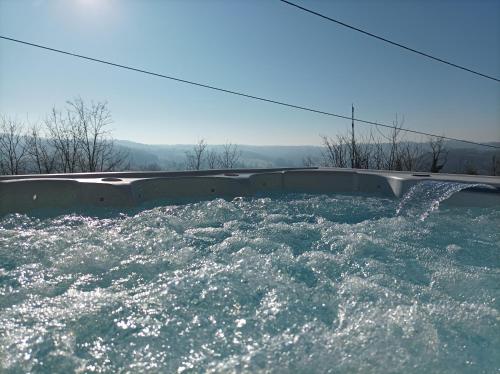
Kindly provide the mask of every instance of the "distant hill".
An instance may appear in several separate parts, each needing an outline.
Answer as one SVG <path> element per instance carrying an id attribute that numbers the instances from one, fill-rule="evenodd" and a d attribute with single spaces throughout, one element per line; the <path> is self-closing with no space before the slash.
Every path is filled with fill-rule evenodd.
<path id="1" fill-rule="evenodd" d="M 241 152 L 240 163 L 242 167 L 299 167 L 303 166 L 303 159 L 307 156 L 311 156 L 319 159 L 321 152 L 321 147 L 315 146 L 270 146 L 238 145 L 238 150 Z M 152 167 L 156 164 L 158 169 L 179 170 L 184 169 L 186 165 L 186 153 L 192 150 L 195 145 L 151 145 L 138 143 L 127 141 L 118 140 L 115 144 L 129 151 L 131 167 L 136 168 L 140 168 L 149 165 Z M 222 151 L 222 145 L 209 145 L 208 150 Z"/>
<path id="2" fill-rule="evenodd" d="M 238 145 L 241 155 L 238 167 L 247 167 L 252 168 L 263 167 L 302 167 L 306 158 L 313 160 L 319 166 L 321 162 L 322 146 L 272 146 Z M 166 145 L 151 145 L 122 140 L 117 140 L 116 145 L 128 152 L 130 159 L 130 168 L 137 170 L 182 170 L 186 168 L 186 153 L 193 149 L 194 144 Z M 448 160 L 442 171 L 450 173 L 466 173 L 491 174 L 493 155 L 500 161 L 500 150 L 490 149 L 475 145 L 452 141 L 448 141 L 444 144 L 448 152 Z M 209 145 L 207 149 L 221 152 L 223 145 Z M 424 143 L 420 145 L 426 154 L 423 159 L 430 157 L 428 145 Z M 500 142 L 489 143 L 500 147 Z M 389 147 L 388 143 L 385 147 Z"/>

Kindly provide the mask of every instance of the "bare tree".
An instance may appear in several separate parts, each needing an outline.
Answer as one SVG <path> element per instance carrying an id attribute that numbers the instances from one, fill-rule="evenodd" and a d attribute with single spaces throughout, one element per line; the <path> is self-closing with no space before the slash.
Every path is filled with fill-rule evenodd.
<path id="1" fill-rule="evenodd" d="M 48 140 L 43 137 L 42 131 L 39 126 L 33 125 L 29 131 L 26 142 L 27 146 L 27 152 L 36 172 L 41 173 L 46 173 L 46 174 L 54 172 L 56 167 L 56 153 L 54 148 L 50 145 Z"/>
<path id="2" fill-rule="evenodd" d="M 97 166 L 96 171 L 110 172 L 113 171 L 121 171 L 125 170 L 130 169 L 129 153 L 125 150 L 119 149 L 116 147 L 113 139 L 105 139 L 101 145 L 101 150 L 98 155 L 97 160 Z"/>
<path id="3" fill-rule="evenodd" d="M 421 166 L 423 153 L 421 145 L 417 143 L 407 142 L 402 142 L 399 148 L 399 157 L 401 160 L 402 170 L 409 171 L 414 171 L 419 170 Z"/>
<path id="4" fill-rule="evenodd" d="M 2 174 L 7 174 L 16 175 L 25 171 L 26 159 L 27 154 L 26 139 L 25 135 L 23 133 L 24 127 L 22 123 L 7 117 L 1 115 L 0 120 L 0 170 Z"/>
<path id="5" fill-rule="evenodd" d="M 191 151 L 186 152 L 186 166 L 188 170 L 200 170 L 202 167 L 204 159 L 207 146 L 204 139 L 202 139 L 195 145 Z"/>
<path id="6" fill-rule="evenodd" d="M 385 158 L 384 146 L 380 138 L 375 138 L 372 132 L 370 132 L 370 142 L 372 150 L 371 155 L 371 159 L 369 164 L 369 168 L 375 169 L 379 170 L 384 168 Z"/>
<path id="7" fill-rule="evenodd" d="M 81 170 L 90 172 L 103 171 L 111 171 L 120 169 L 125 164 L 127 156 L 122 152 L 116 151 L 114 141 L 111 137 L 108 127 L 112 122 L 112 118 L 106 102 L 93 102 L 86 104 L 81 98 L 77 98 L 72 101 L 67 102 L 73 121 L 72 128 L 76 129 L 78 136 L 78 149 L 79 147 L 78 159 L 79 165 Z"/>
<path id="8" fill-rule="evenodd" d="M 352 130 L 348 131 L 346 135 L 337 135 L 336 139 L 326 136 L 322 136 L 323 149 L 322 153 L 323 163 L 324 166 L 345 167 L 352 166 L 355 168 L 365 169 L 406 170 L 412 171 L 421 168 L 423 152 L 420 144 L 404 140 L 402 134 L 404 119 L 400 120 L 396 114 L 396 118 L 393 122 L 393 127 L 389 132 L 383 131 L 377 126 L 375 127 L 379 135 L 374 137 L 374 133 L 370 131 L 369 135 L 353 137 Z"/>
<path id="9" fill-rule="evenodd" d="M 391 170 L 403 170 L 403 163 L 400 151 L 401 133 L 401 129 L 403 128 L 404 118 L 401 120 L 399 120 L 397 114 L 393 123 L 393 127 L 388 135 L 384 133 L 377 127 L 376 128 L 379 133 L 389 144 L 389 148 L 385 156 L 385 161 L 382 169 Z"/>
<path id="10" fill-rule="evenodd" d="M 371 163 L 372 153 L 375 149 L 371 143 L 372 136 L 371 132 L 368 138 L 363 136 L 359 137 L 359 139 L 352 136 L 352 131 L 349 131 L 347 136 L 338 137 L 347 149 L 347 153 L 350 157 L 350 165 L 358 169 L 366 169 L 370 167 Z"/>
<path id="11" fill-rule="evenodd" d="M 81 98 L 76 98 L 75 100 L 67 102 L 69 109 L 72 113 L 74 122 L 73 127 L 77 129 L 79 150 L 78 161 L 81 170 L 94 172 L 103 167 L 104 163 L 104 155 L 105 151 L 108 146 L 107 141 L 108 132 L 106 128 L 111 122 L 111 115 L 105 102 L 101 102 L 97 103 L 91 102 L 90 106 L 86 106 Z"/>
<path id="12" fill-rule="evenodd" d="M 432 157 L 430 169 L 431 173 L 439 173 L 442 168 L 443 168 L 447 161 L 448 152 L 444 146 L 444 138 L 440 137 L 437 138 L 431 137 L 429 139 L 429 145 L 431 149 Z"/>
<path id="13" fill-rule="evenodd" d="M 337 140 L 330 137 L 322 136 L 323 149 L 322 152 L 322 162 L 324 166 L 335 167 L 347 167 L 348 156 L 347 155 L 347 148 L 343 137 L 338 137 Z"/>
<path id="14" fill-rule="evenodd" d="M 346 136 L 338 135 L 336 139 L 330 138 L 326 136 L 322 136 L 323 150 L 322 149 L 323 166 L 339 167 L 342 168 L 350 166 L 354 166 L 354 168 L 368 168 L 372 149 L 371 148 L 367 141 L 363 143 L 358 142 L 356 139 L 352 140 L 352 134 L 350 131 Z"/>
<path id="15" fill-rule="evenodd" d="M 231 143 L 227 143 L 223 145 L 222 153 L 219 158 L 219 163 L 221 168 L 226 169 L 230 169 L 234 168 L 237 164 L 241 156 L 241 151 L 239 150 L 237 145 Z"/>
<path id="16" fill-rule="evenodd" d="M 341 139 L 340 143 L 344 144 L 347 149 L 347 153 L 350 159 L 350 167 L 358 169 L 363 168 L 367 168 L 368 154 L 370 151 L 369 147 L 363 146 L 362 140 L 358 142 L 358 139 L 354 136 L 353 130 L 349 130 L 347 135 L 339 137 L 337 138 Z"/>
<path id="17" fill-rule="evenodd" d="M 74 118 L 73 113 L 69 110 L 67 110 L 63 113 L 58 111 L 54 106 L 45 121 L 45 125 L 48 131 L 50 144 L 55 149 L 56 155 L 56 169 L 58 172 L 69 173 L 80 171 L 78 168 L 79 164 L 80 129 L 78 127 L 78 123 Z"/>
<path id="18" fill-rule="evenodd" d="M 45 123 L 49 137 L 49 142 L 55 151 L 56 157 L 55 167 L 57 171 L 68 173 L 81 171 L 88 172 L 121 170 L 125 167 L 128 156 L 125 152 L 117 150 L 114 142 L 107 127 L 113 122 L 106 102 L 101 102 L 86 104 L 80 97 L 72 101 L 68 101 L 64 113 L 53 108 Z"/>
<path id="19" fill-rule="evenodd" d="M 211 149 L 213 150 L 207 150 L 206 161 L 207 159 L 208 168 L 211 169 L 215 169 L 219 167 L 220 158 L 218 154 L 215 150 Z"/>
<path id="20" fill-rule="evenodd" d="M 377 126 L 376 128 L 382 138 L 386 143 L 386 149 L 384 150 L 384 145 L 379 141 L 375 141 L 373 162 L 374 168 L 379 169 L 404 171 L 414 171 L 422 168 L 423 151 L 421 145 L 418 143 L 405 140 L 403 134 L 404 117 L 400 120 L 397 115 L 393 123 L 393 127 L 388 134 L 384 133 Z"/>

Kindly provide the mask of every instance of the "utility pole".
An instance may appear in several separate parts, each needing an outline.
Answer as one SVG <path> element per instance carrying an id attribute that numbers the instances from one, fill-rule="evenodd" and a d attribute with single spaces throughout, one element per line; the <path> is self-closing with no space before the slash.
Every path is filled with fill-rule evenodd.
<path id="1" fill-rule="evenodd" d="M 354 168 L 355 166 L 355 142 L 354 123 L 354 106 L 352 103 L 352 133 L 351 152 L 351 167 Z"/>

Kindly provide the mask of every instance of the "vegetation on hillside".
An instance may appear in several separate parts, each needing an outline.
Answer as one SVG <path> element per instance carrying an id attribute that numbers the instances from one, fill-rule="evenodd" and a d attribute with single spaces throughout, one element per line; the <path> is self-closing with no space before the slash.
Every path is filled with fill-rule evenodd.
<path id="1" fill-rule="evenodd" d="M 67 102 L 65 108 L 61 110 L 53 108 L 42 123 L 29 125 L 4 116 L 0 117 L 0 173 L 12 175 L 31 173 L 64 173 L 114 171 L 128 169 L 127 156 L 123 151 L 116 148 L 108 126 L 112 123 L 112 118 L 106 102 L 96 102 L 86 103 L 80 97 Z"/>
<path id="2" fill-rule="evenodd" d="M 500 175 L 500 152 L 471 148 L 457 148 L 439 137 L 429 137 L 425 143 L 406 140 L 402 120 L 396 118 L 390 131 L 376 127 L 367 135 L 353 135 L 351 131 L 335 136 L 321 136 L 322 147 L 305 146 L 301 147 L 269 147 L 247 146 L 228 143 L 221 145 L 210 145 L 203 139 L 191 146 L 151 146 L 123 141 L 114 141 L 110 127 L 113 118 L 106 102 L 86 102 L 79 98 L 67 102 L 63 109 L 53 108 L 42 122 L 31 125 L 5 116 L 0 116 L 0 174 L 4 175 L 118 171 L 127 170 L 182 170 L 227 169 L 250 167 L 286 167 L 315 166 L 406 171 L 441 172 Z"/>

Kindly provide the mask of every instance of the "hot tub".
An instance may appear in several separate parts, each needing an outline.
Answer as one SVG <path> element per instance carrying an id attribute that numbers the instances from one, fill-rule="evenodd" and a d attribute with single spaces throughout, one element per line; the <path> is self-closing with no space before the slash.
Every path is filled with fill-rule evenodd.
<path id="1" fill-rule="evenodd" d="M 5 372 L 326 372 L 438 372 L 442 373 L 495 372 L 500 366 L 500 303 L 500 221 L 499 178 L 326 169 L 275 170 L 270 169 L 184 173 L 138 173 L 4 177 L 0 183 L 0 371 Z"/>
<path id="2" fill-rule="evenodd" d="M 347 193 L 400 198 L 414 185 L 423 181 L 450 182 L 468 184 L 472 186 L 454 195 L 446 202 L 454 204 L 496 206 L 500 205 L 500 177 L 369 171 L 323 168 L 310 168 L 308 169 L 267 169 L 224 170 L 192 172 L 152 172 L 94 173 L 11 176 L 0 177 L 0 214 L 12 212 L 28 212 L 39 209 L 101 207 L 131 207 L 154 201 L 169 200 L 173 202 L 220 197 L 248 196 L 275 193 L 303 192 L 310 193 Z"/>

